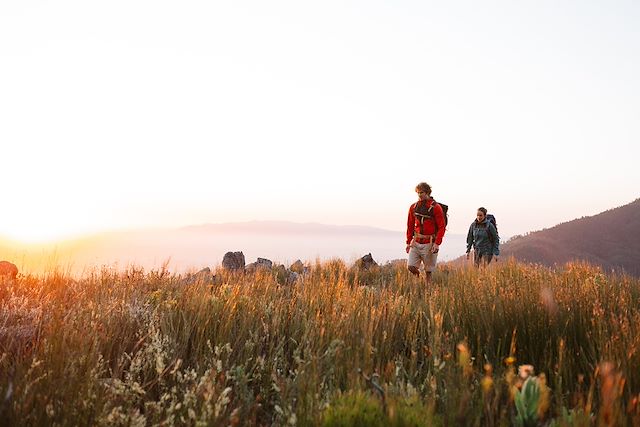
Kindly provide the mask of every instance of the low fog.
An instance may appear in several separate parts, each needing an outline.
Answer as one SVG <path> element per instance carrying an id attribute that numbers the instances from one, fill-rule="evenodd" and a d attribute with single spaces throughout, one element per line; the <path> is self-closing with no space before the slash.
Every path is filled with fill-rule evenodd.
<path id="1" fill-rule="evenodd" d="M 406 257 L 404 233 L 367 227 L 273 222 L 251 222 L 253 223 L 192 226 L 178 229 L 117 232 L 101 234 L 83 239 L 58 243 L 44 247 L 2 247 L 2 257 L 16 263 L 21 270 L 40 272 L 62 268 L 74 274 L 81 274 L 96 268 L 108 267 L 122 269 L 134 265 L 149 269 L 161 268 L 164 264 L 170 272 L 180 273 L 198 270 L 205 267 L 214 268 L 221 264 L 224 254 L 229 251 L 243 251 L 247 263 L 254 262 L 258 256 L 287 265 L 299 259 L 306 262 L 323 261 L 334 258 L 340 258 L 350 263 L 370 252 L 378 263 Z M 448 261 L 461 255 L 465 252 L 464 235 L 447 234 L 441 247 L 439 260 Z"/>

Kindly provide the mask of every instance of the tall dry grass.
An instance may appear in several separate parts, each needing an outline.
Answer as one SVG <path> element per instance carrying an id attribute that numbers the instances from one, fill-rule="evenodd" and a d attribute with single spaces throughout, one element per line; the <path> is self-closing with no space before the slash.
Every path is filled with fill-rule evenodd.
<path id="1" fill-rule="evenodd" d="M 277 275 L 266 270 L 250 276 L 217 270 L 214 281 L 190 283 L 163 270 L 147 272 L 133 267 L 121 272 L 106 268 L 77 279 L 55 270 L 44 275 L 20 277 L 16 282 L 3 281 L 0 287 L 0 421 L 8 425 L 317 425 L 340 419 L 341 401 L 372 399 L 387 419 L 422 419 L 417 423 L 452 425 L 640 425 L 638 398 L 640 391 L 640 281 L 628 277 L 605 275 L 595 267 L 574 263 L 557 270 L 508 261 L 483 270 L 443 266 L 436 274 L 429 290 L 400 267 L 386 266 L 363 272 L 338 260 L 316 264 L 294 285 L 279 284 Z M 516 371 L 520 364 L 534 365 L 537 397 L 525 396 L 531 389 Z"/>

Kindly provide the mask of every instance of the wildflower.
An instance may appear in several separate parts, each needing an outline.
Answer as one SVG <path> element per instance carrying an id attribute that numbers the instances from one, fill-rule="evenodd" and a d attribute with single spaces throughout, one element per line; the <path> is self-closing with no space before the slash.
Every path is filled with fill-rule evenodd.
<path id="1" fill-rule="evenodd" d="M 492 365 L 488 363 L 483 366 L 485 367 L 484 368 L 485 374 L 481 381 L 481 385 L 483 392 L 485 396 L 491 391 L 493 387 L 492 370 Z"/>
<path id="2" fill-rule="evenodd" d="M 459 351 L 458 360 L 459 364 L 463 370 L 464 377 L 471 375 L 472 371 L 471 359 L 469 349 L 465 343 L 459 343 L 457 346 L 457 350 Z"/>
<path id="3" fill-rule="evenodd" d="M 524 381 L 531 376 L 533 376 L 534 372 L 534 367 L 531 365 L 520 365 L 518 368 L 518 374 L 520 378 Z"/>
<path id="4" fill-rule="evenodd" d="M 513 366 L 515 363 L 517 359 L 513 356 L 506 357 L 504 361 L 507 366 Z"/>

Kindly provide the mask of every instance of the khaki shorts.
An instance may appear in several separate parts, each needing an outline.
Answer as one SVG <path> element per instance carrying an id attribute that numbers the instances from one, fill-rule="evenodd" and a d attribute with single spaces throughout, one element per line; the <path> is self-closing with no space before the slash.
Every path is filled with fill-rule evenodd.
<path id="1" fill-rule="evenodd" d="M 424 271 L 431 272 L 435 270 L 437 259 L 438 253 L 431 253 L 430 251 L 432 244 L 430 243 L 423 244 L 412 242 L 408 257 L 408 266 L 413 266 L 419 269 L 421 261 L 424 265 Z"/>

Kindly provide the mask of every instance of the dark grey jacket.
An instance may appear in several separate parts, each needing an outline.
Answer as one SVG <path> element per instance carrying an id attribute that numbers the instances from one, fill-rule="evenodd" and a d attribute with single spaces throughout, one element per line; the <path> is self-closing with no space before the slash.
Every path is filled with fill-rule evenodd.
<path id="1" fill-rule="evenodd" d="M 487 254 L 492 254 L 495 256 L 499 256 L 499 238 L 495 226 L 485 218 L 482 222 L 474 220 L 469 229 L 467 237 L 467 248 L 466 252 L 469 253 L 472 246 L 476 252 Z"/>

